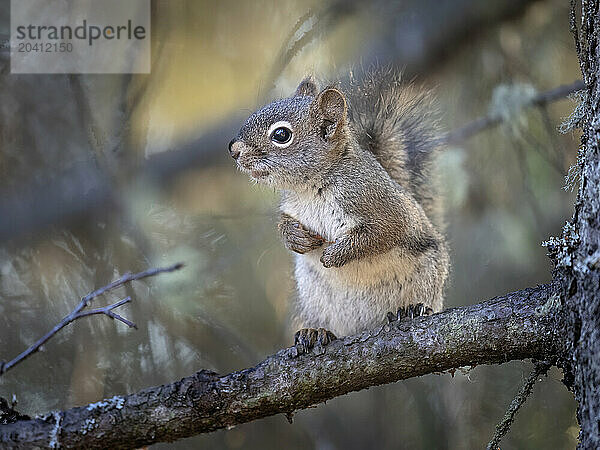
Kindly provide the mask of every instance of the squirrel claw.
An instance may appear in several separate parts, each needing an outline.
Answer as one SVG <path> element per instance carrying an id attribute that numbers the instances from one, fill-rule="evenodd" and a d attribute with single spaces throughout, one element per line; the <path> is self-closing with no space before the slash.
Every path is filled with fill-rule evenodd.
<path id="1" fill-rule="evenodd" d="M 286 248 L 300 254 L 306 253 L 321 247 L 325 241 L 320 235 L 307 229 L 299 222 L 288 215 L 283 214 L 282 219 L 278 226 L 283 238 Z"/>
<path id="2" fill-rule="evenodd" d="M 327 251 L 329 247 L 324 250 L 324 251 L 320 259 L 320 261 L 325 268 L 330 268 L 334 267 L 338 268 L 343 266 L 344 262 L 340 258 L 335 256 L 331 251 Z"/>
<path id="3" fill-rule="evenodd" d="M 333 333 L 323 328 L 303 328 L 295 333 L 294 341 L 294 348 L 296 349 L 295 356 L 305 353 L 308 353 L 313 347 L 318 355 L 324 353 L 324 347 L 333 341 L 337 339 Z"/>
<path id="4" fill-rule="evenodd" d="M 399 308 L 396 314 L 389 312 L 387 314 L 388 324 L 396 321 L 401 321 L 407 319 L 411 319 L 422 316 L 430 315 L 434 313 L 433 308 L 427 307 L 422 303 L 418 303 L 416 304 L 410 304 L 405 307 Z"/>

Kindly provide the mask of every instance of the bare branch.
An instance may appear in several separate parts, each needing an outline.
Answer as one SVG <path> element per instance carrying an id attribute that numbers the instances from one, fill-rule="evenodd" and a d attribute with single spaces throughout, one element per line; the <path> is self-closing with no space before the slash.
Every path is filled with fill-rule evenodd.
<path id="1" fill-rule="evenodd" d="M 29 421 L 21 421 L 0 427 L 0 444 L 13 448 L 48 447 L 50 440 L 64 448 L 137 448 L 157 442 L 170 441 L 240 424 L 276 414 L 292 415 L 294 411 L 310 407 L 340 395 L 374 386 L 431 373 L 439 373 L 461 367 L 500 363 L 515 359 L 535 358 L 543 361 L 555 355 L 562 344 L 561 324 L 562 306 L 550 284 L 505 295 L 476 305 L 447 310 L 441 313 L 392 323 L 371 331 L 337 340 L 317 352 L 292 358 L 294 347 L 282 350 L 252 368 L 220 376 L 212 372 L 202 371 L 171 384 L 149 388 L 134 394 L 114 397 L 97 403 L 60 412 L 53 412 Z"/>
<path id="2" fill-rule="evenodd" d="M 60 175 L 51 184 L 38 186 L 24 185 L 10 193 L 6 192 L 0 199 L 0 241 L 9 239 L 17 235 L 55 223 L 73 219 L 87 214 L 91 211 L 101 211 L 103 205 L 114 201 L 113 186 L 105 176 L 92 163 L 71 169 Z M 177 151 L 165 152 L 152 156 L 141 170 L 144 175 L 162 184 L 189 167 L 216 164 L 218 152 L 225 158 L 225 152 L 220 150 L 226 148 L 226 136 L 232 136 L 243 117 L 236 116 L 225 122 L 195 142 L 184 146 Z M 449 133 L 439 140 L 444 144 L 455 144 L 463 141 L 484 130 L 497 125 L 503 120 L 499 117 L 485 116 Z M 542 106 L 562 98 L 586 86 L 580 81 L 538 94 L 534 97 L 529 106 Z M 58 203 L 62 208 L 55 208 Z"/>
<path id="3" fill-rule="evenodd" d="M 386 31 L 379 41 L 365 47 L 363 57 L 359 58 L 366 68 L 376 61 L 404 67 L 408 78 L 420 73 L 426 73 L 445 56 L 450 56 L 448 49 L 458 49 L 460 43 L 472 40 L 474 29 L 485 29 L 522 13 L 533 0 L 488 0 L 489 7 L 481 8 L 479 0 L 464 0 L 460 9 L 451 3 L 430 0 L 409 5 L 405 11 L 402 1 L 390 11 L 383 3 L 376 2 L 369 6 L 369 14 L 375 12 L 382 15 Z M 66 171 L 38 184 L 28 180 L 0 196 L 0 242 L 10 240 L 29 232 L 46 228 L 50 225 L 70 223 L 87 218 L 93 212 L 94 217 L 112 209 L 105 206 L 115 204 L 119 197 L 114 191 L 114 184 L 98 167 L 97 161 L 91 158 L 82 164 L 75 164 Z M 212 129 L 208 129 L 198 138 L 180 147 L 151 156 L 139 170 L 139 174 L 153 178 L 158 184 L 167 183 L 183 171 L 227 161 L 226 146 L 245 118 L 243 114 L 233 114 Z M 332 3 L 340 6 L 319 18 L 317 27 L 314 32 L 301 33 L 304 16 L 292 31 L 301 35 L 296 42 L 290 39 L 290 46 L 282 49 L 277 58 L 270 78 L 276 78 L 289 59 L 305 45 L 317 31 L 328 32 L 347 12 L 360 9 L 361 4 L 355 0 L 341 0 Z M 0 66 L 9 67 L 8 53 L 0 51 Z M 411 36 L 411 39 L 397 39 L 396 36 Z M 139 97 L 139 91 L 132 96 Z"/>
<path id="4" fill-rule="evenodd" d="M 122 305 L 131 301 L 131 297 L 129 296 L 120 301 L 111 305 L 106 306 L 101 308 L 94 309 L 89 311 L 84 311 L 74 316 L 73 320 L 83 317 L 98 314 L 104 314 L 113 319 L 116 319 L 124 323 L 130 327 L 137 329 L 137 326 L 132 322 L 113 312 L 113 308 L 114 309 Z"/>
<path id="5" fill-rule="evenodd" d="M 466 140 L 478 133 L 498 125 L 504 120 L 503 116 L 490 114 L 475 120 L 462 127 L 448 133 L 440 139 L 443 144 L 456 144 Z M 526 108 L 535 106 L 540 107 L 564 98 L 573 93 L 585 88 L 585 84 L 580 79 L 568 85 L 563 85 L 550 90 L 539 93 L 531 98 L 529 102 L 523 105 L 523 108 Z"/>
<path id="6" fill-rule="evenodd" d="M 336 0 L 326 5 L 318 11 L 314 11 L 310 9 L 298 19 L 294 27 L 290 31 L 273 64 L 267 78 L 265 95 L 268 95 L 275 87 L 275 83 L 288 65 L 307 45 L 318 37 L 325 37 L 336 29 L 336 26 L 349 16 L 355 13 L 359 3 L 357 0 Z M 303 31 L 300 30 L 308 25 L 307 29 Z"/>
<path id="7" fill-rule="evenodd" d="M 543 361 L 545 362 L 537 362 L 533 370 L 525 381 L 512 401 L 503 418 L 497 426 L 493 437 L 487 446 L 487 450 L 498 450 L 500 449 L 499 445 L 501 440 L 510 429 L 511 426 L 514 421 L 514 417 L 531 393 L 534 385 L 536 382 L 539 376 L 545 374 L 553 364 Z"/>
<path id="8" fill-rule="evenodd" d="M 152 268 L 142 272 L 136 273 L 127 272 L 118 279 L 105 286 L 102 287 L 90 293 L 83 297 L 78 308 L 81 308 L 89 303 L 93 299 L 107 292 L 132 281 L 154 276 L 161 273 L 168 272 L 172 272 L 181 269 L 184 265 L 181 263 L 177 263 L 170 266 L 161 268 Z"/>
<path id="9" fill-rule="evenodd" d="M 134 280 L 142 279 L 166 272 L 172 272 L 180 269 L 184 266 L 181 262 L 167 267 L 159 268 L 152 268 L 142 272 L 136 273 L 127 273 L 123 275 L 118 279 L 90 293 L 83 297 L 75 309 L 65 317 L 47 333 L 26 350 L 10 361 L 6 363 L 0 361 L 0 376 L 33 354 L 39 351 L 42 346 L 60 330 L 75 320 L 92 315 L 103 314 L 113 319 L 119 320 L 130 327 L 137 328 L 135 324 L 112 311 L 130 301 L 132 297 L 127 297 L 114 304 L 104 307 L 87 311 L 83 311 L 91 302 L 95 298 Z"/>

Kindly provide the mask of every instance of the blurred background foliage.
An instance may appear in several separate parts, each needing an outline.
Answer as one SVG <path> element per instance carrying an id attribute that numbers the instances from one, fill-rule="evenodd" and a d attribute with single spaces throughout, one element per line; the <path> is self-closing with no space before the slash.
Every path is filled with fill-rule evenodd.
<path id="1" fill-rule="evenodd" d="M 225 146 L 244 117 L 270 98 L 288 95 L 307 72 L 326 80 L 378 61 L 405 68 L 406 75 L 436 89 L 447 131 L 490 112 L 510 112 L 513 99 L 575 81 L 580 75 L 569 30 L 568 5 L 561 0 L 531 1 L 424 0 L 416 1 L 220 1 L 162 0 L 153 2 L 153 59 L 151 75 L 10 75 L 7 52 L 0 54 L 0 359 L 11 359 L 72 310 L 80 297 L 123 273 L 183 261 L 185 270 L 135 283 L 97 305 L 131 294 L 135 300 L 121 312 L 139 325 L 137 331 L 101 316 L 78 321 L 61 332 L 38 354 L 0 378 L 0 396 L 18 398 L 18 408 L 29 415 L 74 406 L 178 379 L 202 368 L 224 373 L 250 366 L 293 340 L 287 325 L 288 301 L 292 294 L 291 259 L 275 233 L 277 194 L 247 181 L 228 158 Z M 556 129 L 576 104 L 565 100 L 513 115 L 503 124 L 443 150 L 439 163 L 453 263 L 446 304 L 451 307 L 474 303 L 503 293 L 550 280 L 550 263 L 540 242 L 557 233 L 571 213 L 574 196 L 563 180 L 576 155 L 579 137 L 571 133 L 560 135 Z M 292 425 L 280 416 L 156 448 L 282 448 L 349 449 L 376 448 L 482 448 L 532 364 L 515 362 L 500 366 L 468 368 L 451 374 L 432 375 L 348 395 L 296 414 Z M 502 448 L 574 448 L 578 431 L 573 398 L 561 383 L 561 374 L 554 369 L 535 389 Z M 8 34 L 8 1 L 2 0 L 0 33 Z M 286 43 L 300 42 L 286 59 Z"/>

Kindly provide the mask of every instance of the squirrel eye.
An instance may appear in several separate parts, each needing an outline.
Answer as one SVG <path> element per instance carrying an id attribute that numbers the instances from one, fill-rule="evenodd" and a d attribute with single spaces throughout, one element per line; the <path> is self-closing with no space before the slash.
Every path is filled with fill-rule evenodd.
<path id="1" fill-rule="evenodd" d="M 290 142 L 292 138 L 292 131 L 286 127 L 282 126 L 275 129 L 271 134 L 271 139 L 274 143 L 279 144 L 285 144 Z"/>

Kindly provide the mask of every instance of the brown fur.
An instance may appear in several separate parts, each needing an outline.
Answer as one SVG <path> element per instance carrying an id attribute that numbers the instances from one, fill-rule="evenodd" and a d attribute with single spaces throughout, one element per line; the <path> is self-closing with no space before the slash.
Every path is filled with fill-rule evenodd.
<path id="1" fill-rule="evenodd" d="M 282 218 L 279 229 L 286 247 L 296 252 L 295 274 L 298 292 L 295 318 L 298 326 L 328 329 L 342 335 L 356 332 L 383 322 L 386 312 L 420 302 L 437 312 L 443 307 L 443 288 L 448 272 L 449 260 L 445 241 L 439 228 L 441 223 L 440 202 L 431 177 L 431 163 L 435 145 L 436 128 L 429 95 L 410 86 L 402 86 L 397 75 L 390 71 L 373 73 L 361 84 L 351 81 L 346 93 L 334 86 L 320 90 L 311 78 L 304 80 L 292 97 L 273 102 L 250 116 L 229 148 L 241 168 L 258 181 L 282 189 Z M 267 131 L 281 121 L 293 131 L 293 139 L 286 145 L 276 145 Z"/>

